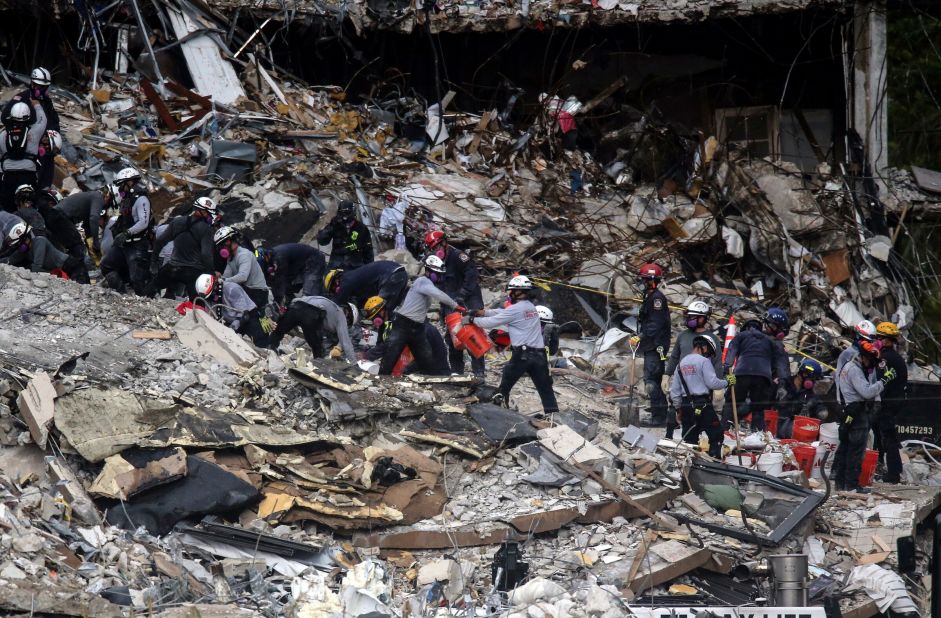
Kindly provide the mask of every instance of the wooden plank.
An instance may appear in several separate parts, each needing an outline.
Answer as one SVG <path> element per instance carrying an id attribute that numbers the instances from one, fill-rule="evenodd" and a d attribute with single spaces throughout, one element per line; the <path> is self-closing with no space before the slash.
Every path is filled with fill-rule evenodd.
<path id="1" fill-rule="evenodd" d="M 164 102 L 149 81 L 145 80 L 141 80 L 141 87 L 145 95 L 154 106 L 163 124 L 172 132 L 177 132 L 180 128 L 177 122 Z"/>
<path id="2" fill-rule="evenodd" d="M 168 340 L 172 338 L 172 334 L 168 331 L 164 330 L 152 330 L 143 329 L 139 330 L 132 331 L 132 337 L 136 339 L 145 339 Z"/>
<path id="3" fill-rule="evenodd" d="M 824 263 L 829 284 L 835 286 L 846 281 L 850 278 L 849 257 L 848 251 L 845 247 L 823 255 L 822 260 Z"/>

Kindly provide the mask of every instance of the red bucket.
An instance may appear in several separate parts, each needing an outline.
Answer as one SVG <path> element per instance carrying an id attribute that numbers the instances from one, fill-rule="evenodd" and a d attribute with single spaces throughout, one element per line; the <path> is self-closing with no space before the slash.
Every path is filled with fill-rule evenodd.
<path id="1" fill-rule="evenodd" d="M 875 450 L 867 450 L 864 455 L 860 474 L 858 479 L 859 485 L 863 487 L 870 486 L 873 482 L 877 465 L 878 464 L 879 452 Z"/>
<path id="2" fill-rule="evenodd" d="M 817 419 L 798 415 L 794 417 L 792 437 L 801 442 L 813 442 L 818 438 L 821 421 Z"/>
<path id="3" fill-rule="evenodd" d="M 481 328 L 473 324 L 469 324 L 460 329 L 457 336 L 468 352 L 476 358 L 482 358 L 493 346 L 493 344 Z"/>
<path id="4" fill-rule="evenodd" d="M 791 446 L 791 450 L 800 470 L 802 470 L 807 478 L 811 477 L 813 466 L 816 456 L 816 448 L 812 446 L 803 444 L 795 444 Z"/>
<path id="5" fill-rule="evenodd" d="M 390 374 L 395 377 L 400 377 L 404 371 L 414 360 L 412 353 L 409 347 L 405 346 Z"/>
<path id="6" fill-rule="evenodd" d="M 458 312 L 454 312 L 445 316 L 445 321 L 446 327 L 450 335 L 454 349 L 457 350 L 464 350 L 464 345 L 460 340 L 458 334 L 462 328 L 461 322 L 462 318 L 461 314 Z"/>
<path id="7" fill-rule="evenodd" d="M 779 416 L 778 411 L 769 409 L 764 411 L 764 416 L 765 428 L 772 436 L 777 437 L 777 429 Z"/>

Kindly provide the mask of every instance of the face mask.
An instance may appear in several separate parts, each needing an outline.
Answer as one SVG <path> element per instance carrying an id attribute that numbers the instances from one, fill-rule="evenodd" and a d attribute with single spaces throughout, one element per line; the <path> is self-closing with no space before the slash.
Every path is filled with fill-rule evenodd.
<path id="1" fill-rule="evenodd" d="M 808 379 L 804 379 L 802 384 L 804 389 L 806 390 L 810 390 L 814 388 L 815 382 L 814 380 Z"/>
<path id="2" fill-rule="evenodd" d="M 686 325 L 688 329 L 695 329 L 699 326 L 699 322 L 698 318 L 691 318 L 686 321 Z"/>
<path id="3" fill-rule="evenodd" d="M 229 250 L 226 248 L 221 248 L 219 252 L 220 257 L 224 259 L 228 259 L 231 255 Z"/>
<path id="4" fill-rule="evenodd" d="M 40 99 L 45 95 L 46 91 L 46 87 L 34 86 L 31 91 L 32 98 L 36 99 Z"/>
<path id="5" fill-rule="evenodd" d="M 382 327 L 384 320 L 380 317 L 374 317 L 372 321 L 374 328 L 379 329 Z"/>
<path id="6" fill-rule="evenodd" d="M 19 244 L 17 248 L 20 253 L 26 253 L 29 249 L 29 244 L 24 242 L 24 243 Z"/>
<path id="7" fill-rule="evenodd" d="M 206 222 L 210 225 L 212 225 L 214 220 L 214 218 L 211 214 L 207 214 L 205 218 Z"/>
<path id="8" fill-rule="evenodd" d="M 883 348 L 883 341 L 881 340 L 877 339 L 872 342 L 873 347 L 880 350 Z"/>
<path id="9" fill-rule="evenodd" d="M 776 340 L 782 340 L 785 338 L 785 334 L 786 333 L 778 331 L 780 332 L 776 332 L 773 336 Z"/>
<path id="10" fill-rule="evenodd" d="M 274 266 L 272 266 L 267 268 L 267 272 L 269 276 L 273 276 L 277 273 L 277 268 Z"/>
<path id="11" fill-rule="evenodd" d="M 445 257 L 446 251 L 442 248 L 436 249 L 434 254 L 438 257 L 443 260 Z"/>
<path id="12" fill-rule="evenodd" d="M 429 272 L 428 275 L 429 279 L 434 283 L 438 281 L 438 273 L 434 272 Z"/>

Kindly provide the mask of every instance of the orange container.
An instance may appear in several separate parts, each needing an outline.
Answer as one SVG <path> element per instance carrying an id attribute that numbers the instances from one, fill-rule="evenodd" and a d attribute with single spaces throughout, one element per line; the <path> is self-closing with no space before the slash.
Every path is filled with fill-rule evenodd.
<path id="1" fill-rule="evenodd" d="M 813 442 L 818 438 L 821 421 L 817 419 L 798 415 L 794 417 L 792 438 L 802 442 Z"/>
<path id="2" fill-rule="evenodd" d="M 777 429 L 779 416 L 777 410 L 773 410 L 769 409 L 764 411 L 764 415 L 765 429 L 773 436 L 777 437 Z"/>
<path id="3" fill-rule="evenodd" d="M 493 346 L 493 344 L 481 328 L 473 324 L 469 324 L 460 329 L 457 335 L 470 354 L 476 358 L 482 358 Z"/>
<path id="4" fill-rule="evenodd" d="M 811 477 L 814 461 L 816 457 L 816 448 L 812 446 L 804 444 L 795 444 L 791 446 L 791 450 L 800 470 L 802 470 L 807 478 Z"/>
<path id="5" fill-rule="evenodd" d="M 464 345 L 460 340 L 458 334 L 462 328 L 461 321 L 462 317 L 459 312 L 454 312 L 445 316 L 445 321 L 446 327 L 450 335 L 454 349 L 457 350 L 464 350 Z"/>
<path id="6" fill-rule="evenodd" d="M 867 450 L 864 455 L 860 474 L 858 479 L 859 485 L 863 487 L 870 486 L 873 482 L 877 465 L 878 463 L 879 452 L 875 450 Z"/>
<path id="7" fill-rule="evenodd" d="M 391 375 L 395 377 L 400 377 L 404 371 L 414 360 L 414 358 L 409 347 L 405 346 L 392 370 Z"/>

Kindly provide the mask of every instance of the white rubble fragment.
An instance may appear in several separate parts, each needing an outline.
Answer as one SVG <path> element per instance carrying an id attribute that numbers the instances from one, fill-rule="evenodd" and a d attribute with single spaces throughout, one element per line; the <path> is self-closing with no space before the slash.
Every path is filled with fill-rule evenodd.
<path id="1" fill-rule="evenodd" d="M 521 607 L 531 605 L 541 601 L 550 600 L 557 598 L 565 594 L 565 589 L 560 585 L 550 580 L 541 577 L 537 577 L 510 592 L 508 599 L 509 603 L 512 607 Z"/>

